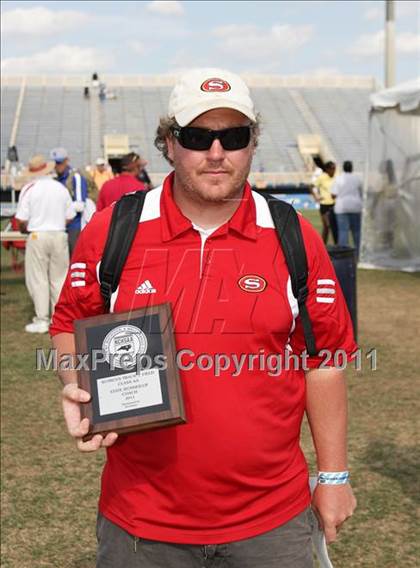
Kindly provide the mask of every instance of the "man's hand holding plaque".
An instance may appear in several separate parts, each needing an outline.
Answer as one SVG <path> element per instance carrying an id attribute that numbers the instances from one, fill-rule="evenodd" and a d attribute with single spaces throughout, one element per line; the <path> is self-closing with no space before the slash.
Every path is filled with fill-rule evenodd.
<path id="1" fill-rule="evenodd" d="M 185 418 L 181 387 L 175 359 L 175 348 L 169 303 L 124 313 L 110 314 L 75 321 L 76 350 L 80 354 L 87 354 L 88 367 L 83 366 L 78 372 L 78 388 L 67 386 L 68 392 L 64 392 L 63 404 L 67 404 L 67 416 L 71 417 L 71 403 L 80 403 L 81 422 L 74 416 L 73 426 L 78 432 L 69 432 L 75 437 L 82 436 L 84 442 L 91 439 L 93 448 L 78 448 L 89 450 L 101 445 L 111 445 L 115 440 L 115 434 L 121 434 L 183 423 Z M 70 431 L 72 422 L 68 417 L 67 422 Z M 86 402 L 86 392 L 91 397 Z M 95 437 L 99 433 L 103 438 Z"/>
<path id="2" fill-rule="evenodd" d="M 118 434 L 114 432 L 109 432 L 105 435 L 97 434 L 86 441 L 82 441 L 88 434 L 90 425 L 88 417 L 81 419 L 81 414 L 80 405 L 89 402 L 91 398 L 90 394 L 82 389 L 75 383 L 67 383 L 63 389 L 62 394 L 62 399 L 63 411 L 66 423 L 69 433 L 76 441 L 78 449 L 83 452 L 90 452 L 95 451 L 102 447 L 109 447 L 118 439 Z"/>

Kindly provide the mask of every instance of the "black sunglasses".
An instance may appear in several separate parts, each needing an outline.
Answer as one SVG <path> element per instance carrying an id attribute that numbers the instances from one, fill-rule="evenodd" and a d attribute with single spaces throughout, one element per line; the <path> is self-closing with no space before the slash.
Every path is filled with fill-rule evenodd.
<path id="1" fill-rule="evenodd" d="M 174 136 L 184 148 L 199 151 L 209 150 L 215 139 L 219 139 L 224 150 L 231 151 L 239 150 L 247 147 L 250 141 L 251 133 L 251 126 L 246 126 L 234 127 L 221 130 L 210 130 L 202 128 L 188 127 L 172 127 L 171 130 Z"/>

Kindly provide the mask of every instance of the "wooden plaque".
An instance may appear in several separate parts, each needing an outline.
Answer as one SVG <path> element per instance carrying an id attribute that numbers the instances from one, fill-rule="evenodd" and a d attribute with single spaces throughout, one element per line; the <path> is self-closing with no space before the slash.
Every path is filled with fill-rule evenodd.
<path id="1" fill-rule="evenodd" d="M 91 439 L 94 434 L 113 432 L 121 434 L 179 424 L 186 423 L 180 378 L 177 365 L 170 304 L 166 304 L 138 309 L 130 312 L 101 315 L 75 321 L 76 353 L 87 354 L 88 364 L 78 372 L 78 386 L 91 394 L 91 401 L 81 404 L 82 418 L 87 417 L 90 423 L 89 433 L 84 437 L 85 441 Z"/>

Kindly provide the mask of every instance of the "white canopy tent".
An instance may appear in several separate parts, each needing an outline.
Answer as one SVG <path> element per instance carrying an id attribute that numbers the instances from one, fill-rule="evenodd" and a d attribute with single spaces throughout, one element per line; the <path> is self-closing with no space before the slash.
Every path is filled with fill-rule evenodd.
<path id="1" fill-rule="evenodd" d="M 369 120 L 369 141 L 367 167 L 365 183 L 362 230 L 362 241 L 359 267 L 366 268 L 395 269 L 413 272 L 420 271 L 420 78 L 371 95 L 371 108 Z"/>

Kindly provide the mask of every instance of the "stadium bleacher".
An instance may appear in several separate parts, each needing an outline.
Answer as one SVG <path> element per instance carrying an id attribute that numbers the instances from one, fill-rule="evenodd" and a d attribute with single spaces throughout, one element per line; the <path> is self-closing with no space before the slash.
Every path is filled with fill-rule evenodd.
<path id="1" fill-rule="evenodd" d="M 1 164 L 3 165 L 6 157 L 15 114 L 17 101 L 20 89 L 16 86 L 12 86 L 2 85 L 1 90 L 1 152 L 2 150 L 1 159 Z"/>
<path id="2" fill-rule="evenodd" d="M 168 76 L 158 77 L 111 76 L 101 78 L 116 97 L 101 102 L 92 88 L 90 99 L 83 98 L 83 87 L 88 83 L 86 77 L 6 77 L 2 80 L 1 93 L 2 100 L 1 111 L 1 162 L 4 166 L 13 125 L 17 124 L 15 145 L 18 149 L 20 161 L 25 163 L 33 153 L 47 153 L 52 147 L 63 146 L 67 148 L 74 166 L 82 166 L 92 162 L 103 153 L 103 138 L 105 134 L 127 134 L 132 148 L 140 152 L 149 162 L 148 169 L 150 173 L 165 174 L 170 168 L 153 145 L 156 128 L 160 116 L 164 116 L 171 87 L 175 79 Z M 305 77 L 288 78 L 255 76 L 246 77 L 262 120 L 262 132 L 253 165 L 254 172 L 296 173 L 305 171 L 305 165 L 297 146 L 298 134 L 312 133 L 321 135 L 333 158 L 340 162 L 348 158 L 354 162 L 355 170 L 363 171 L 366 156 L 369 95 L 375 88 L 371 78 L 334 77 L 330 80 Z M 19 93 L 22 100 L 19 116 L 16 116 Z"/>

